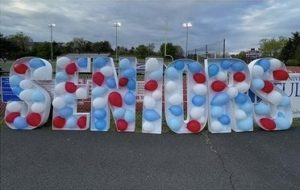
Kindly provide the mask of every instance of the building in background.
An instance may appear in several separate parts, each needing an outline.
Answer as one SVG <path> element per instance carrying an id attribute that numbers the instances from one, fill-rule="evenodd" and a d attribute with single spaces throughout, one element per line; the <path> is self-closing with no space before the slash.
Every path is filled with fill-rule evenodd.
<path id="1" fill-rule="evenodd" d="M 247 63 L 251 62 L 253 60 L 257 59 L 261 57 L 261 54 L 258 49 L 257 51 L 255 48 L 251 48 L 249 52 L 248 50 L 246 53 L 246 57 Z"/>

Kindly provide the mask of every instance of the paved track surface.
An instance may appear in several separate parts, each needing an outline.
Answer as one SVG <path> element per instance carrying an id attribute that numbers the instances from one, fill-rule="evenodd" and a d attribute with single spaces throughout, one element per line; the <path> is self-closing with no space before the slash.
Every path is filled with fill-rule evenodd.
<path id="1" fill-rule="evenodd" d="M 205 131 L 199 135 L 176 135 L 171 133 L 159 135 L 140 134 L 134 133 L 119 134 L 115 132 L 101 133 L 87 131 L 83 132 L 73 131 L 52 131 L 48 128 L 43 128 L 30 131 L 17 131 L 11 130 L 6 127 L 1 127 L 1 190 L 52 190 L 56 189 L 63 190 L 106 189 L 170 189 L 174 190 L 181 189 L 296 189 L 300 189 L 300 128 L 296 128 L 286 131 L 268 133 L 260 130 L 248 133 L 210 134 Z"/>

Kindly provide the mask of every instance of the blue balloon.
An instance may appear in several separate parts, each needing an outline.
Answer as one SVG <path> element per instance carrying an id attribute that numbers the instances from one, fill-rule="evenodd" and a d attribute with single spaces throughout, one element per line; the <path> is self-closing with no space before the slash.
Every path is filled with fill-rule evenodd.
<path id="1" fill-rule="evenodd" d="M 149 75 L 148 77 L 152 80 L 154 80 L 158 81 L 162 78 L 163 74 L 163 71 L 161 70 L 155 70 L 157 71 L 152 71 Z"/>
<path id="2" fill-rule="evenodd" d="M 94 110 L 94 117 L 97 119 L 104 119 L 107 115 L 106 110 L 104 109 L 98 109 Z"/>
<path id="3" fill-rule="evenodd" d="M 205 103 L 206 99 L 205 96 L 203 96 L 195 95 L 194 97 L 193 95 L 192 102 L 195 106 L 201 106 Z"/>
<path id="4" fill-rule="evenodd" d="M 123 117 L 125 113 L 126 110 L 123 108 L 116 108 L 112 113 L 115 119 L 119 119 Z"/>
<path id="5" fill-rule="evenodd" d="M 74 95 L 68 93 L 68 95 L 67 93 L 64 97 L 65 102 L 68 104 L 73 104 L 74 103 L 76 98 L 75 97 Z"/>
<path id="6" fill-rule="evenodd" d="M 183 113 L 182 107 L 177 105 L 172 105 L 172 106 L 167 109 L 173 114 L 173 115 L 178 116 L 182 115 Z"/>
<path id="7" fill-rule="evenodd" d="M 166 69 L 166 75 L 168 79 L 178 79 L 179 75 L 178 71 L 173 67 L 170 67 Z"/>
<path id="8" fill-rule="evenodd" d="M 217 118 L 221 116 L 224 112 L 223 108 L 219 106 L 212 106 L 211 109 L 210 113 L 212 117 Z"/>
<path id="9" fill-rule="evenodd" d="M 133 79 L 129 79 L 127 84 L 127 88 L 130 90 L 135 90 L 136 88 L 136 81 Z"/>
<path id="10" fill-rule="evenodd" d="M 41 102 L 45 101 L 45 97 L 43 93 L 37 90 L 35 90 L 32 94 L 31 98 L 32 102 Z"/>
<path id="11" fill-rule="evenodd" d="M 252 117 L 248 117 L 242 120 L 237 122 L 237 128 L 243 131 L 248 131 L 252 130 L 253 124 L 253 119 Z"/>
<path id="12" fill-rule="evenodd" d="M 67 118 L 73 115 L 73 108 L 69 107 L 64 107 L 58 110 L 58 114 L 62 117 Z"/>
<path id="13" fill-rule="evenodd" d="M 45 66 L 46 65 L 42 59 L 38 58 L 34 58 L 29 61 L 29 65 L 30 67 L 35 69 L 41 67 Z"/>
<path id="14" fill-rule="evenodd" d="M 219 92 L 221 93 L 218 93 L 212 98 L 211 105 L 216 106 L 221 106 L 227 104 L 229 102 L 230 98 L 228 94 L 224 92 Z"/>
<path id="15" fill-rule="evenodd" d="M 221 123 L 224 125 L 226 125 L 230 124 L 231 120 L 229 116 L 225 114 L 223 114 L 223 115 L 218 118 L 218 119 L 220 122 Z"/>
<path id="16" fill-rule="evenodd" d="M 228 60 L 224 60 L 221 64 L 222 69 L 227 70 L 232 64 L 233 63 Z"/>
<path id="17" fill-rule="evenodd" d="M 95 99 L 95 97 L 101 97 L 105 95 L 108 91 L 109 90 L 105 87 L 96 87 L 95 88 L 94 87 L 92 91 L 92 95 Z"/>
<path id="18" fill-rule="evenodd" d="M 210 64 L 208 67 L 208 71 L 209 77 L 213 77 L 213 76 L 217 75 L 217 74 L 219 71 L 219 67 L 215 64 Z"/>
<path id="19" fill-rule="evenodd" d="M 95 59 L 94 62 L 94 66 L 97 68 L 101 68 L 107 64 L 107 60 L 103 57 L 99 57 Z"/>
<path id="20" fill-rule="evenodd" d="M 9 82 L 11 87 L 19 86 L 21 81 L 23 80 L 23 78 L 19 76 L 15 75 L 9 77 Z"/>
<path id="21" fill-rule="evenodd" d="M 278 117 L 275 119 L 276 127 L 279 129 L 287 129 L 291 127 L 291 125 L 290 121 L 283 117 Z"/>
<path id="22" fill-rule="evenodd" d="M 135 113 L 132 111 L 131 110 L 127 110 L 125 113 L 124 118 L 128 123 L 134 122 L 135 120 Z"/>
<path id="23" fill-rule="evenodd" d="M 81 57 L 77 59 L 77 63 L 80 68 L 87 68 L 88 58 L 86 57 Z"/>
<path id="24" fill-rule="evenodd" d="M 187 64 L 188 68 L 191 73 L 198 73 L 199 72 L 203 70 L 201 69 L 203 69 L 201 64 L 197 62 L 192 62 Z"/>
<path id="25" fill-rule="evenodd" d="M 266 104 L 262 102 L 259 103 L 254 106 L 254 110 L 256 114 L 261 115 L 269 115 L 271 113 L 271 109 L 270 105 Z"/>
<path id="26" fill-rule="evenodd" d="M 19 95 L 21 92 L 22 90 L 23 92 L 23 89 L 17 86 L 13 87 L 11 87 L 12 91 L 15 95 Z"/>
<path id="27" fill-rule="evenodd" d="M 253 109 L 253 104 L 250 102 L 246 102 L 245 104 L 239 105 L 240 108 L 247 113 L 252 113 Z"/>
<path id="28" fill-rule="evenodd" d="M 135 104 L 136 98 L 136 97 L 132 92 L 128 91 L 125 95 L 124 97 L 124 101 L 127 105 L 131 105 Z"/>
<path id="29" fill-rule="evenodd" d="M 122 73 L 122 75 L 126 77 L 127 78 L 134 78 L 136 75 L 136 70 L 133 68 L 129 68 L 125 69 Z"/>
<path id="30" fill-rule="evenodd" d="M 119 64 L 120 68 L 123 69 L 130 68 L 131 66 L 131 64 L 129 60 L 125 58 L 121 60 Z"/>
<path id="31" fill-rule="evenodd" d="M 270 68 L 270 64 L 269 60 L 265 59 L 261 59 L 255 64 L 261 65 L 259 66 L 263 67 L 264 71 L 266 71 Z"/>
<path id="32" fill-rule="evenodd" d="M 255 89 L 260 90 L 264 87 L 264 81 L 261 79 L 253 79 L 251 84 Z"/>
<path id="33" fill-rule="evenodd" d="M 107 124 L 105 120 L 96 120 L 95 123 L 95 125 L 94 125 L 96 129 L 100 131 L 104 131 L 107 127 Z"/>
<path id="34" fill-rule="evenodd" d="M 114 77 L 108 77 L 106 80 L 106 85 L 110 88 L 116 88 L 116 82 Z"/>
<path id="35" fill-rule="evenodd" d="M 235 98 L 235 102 L 238 104 L 243 104 L 247 102 L 248 98 L 249 98 L 246 94 L 242 93 L 239 92 L 237 96 Z"/>
<path id="36" fill-rule="evenodd" d="M 145 109 L 144 112 L 144 118 L 148 121 L 154 121 L 159 119 L 160 117 L 160 116 L 155 110 L 151 109 Z"/>
<path id="37" fill-rule="evenodd" d="M 175 68 L 179 71 L 181 71 L 184 67 L 185 66 L 183 61 L 179 60 L 175 62 L 173 66 L 175 67 L 173 68 Z"/>
<path id="38" fill-rule="evenodd" d="M 282 112 L 278 112 L 277 115 L 279 117 L 285 117 L 285 114 Z"/>
<path id="39" fill-rule="evenodd" d="M 63 82 L 68 80 L 68 75 L 63 71 L 59 71 L 61 72 L 57 72 L 55 78 L 56 78 L 56 82 L 58 83 Z"/>
<path id="40" fill-rule="evenodd" d="M 234 62 L 231 66 L 232 70 L 237 72 L 240 71 L 244 70 L 245 68 L 245 64 L 242 62 Z"/>
<path id="41" fill-rule="evenodd" d="M 288 96 L 284 95 L 282 98 L 282 100 L 280 104 L 282 106 L 289 106 L 291 102 L 290 98 Z"/>
<path id="42" fill-rule="evenodd" d="M 13 122 L 13 124 L 15 127 L 15 128 L 19 129 L 23 129 L 27 127 L 28 127 L 27 120 L 26 122 L 26 118 L 19 116 L 15 118 Z"/>
<path id="43" fill-rule="evenodd" d="M 75 116 L 71 116 L 71 117 L 67 119 L 66 126 L 68 128 L 76 128 L 77 126 L 77 118 Z"/>
<path id="44" fill-rule="evenodd" d="M 167 122 L 168 125 L 171 130 L 176 132 L 177 131 L 180 129 L 182 124 L 179 120 L 175 119 L 169 119 Z"/>

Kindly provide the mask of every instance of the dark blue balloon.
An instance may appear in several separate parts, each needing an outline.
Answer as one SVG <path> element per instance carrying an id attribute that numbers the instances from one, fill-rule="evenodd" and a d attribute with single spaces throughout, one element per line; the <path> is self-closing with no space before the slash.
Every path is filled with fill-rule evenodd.
<path id="1" fill-rule="evenodd" d="M 209 77 L 212 77 L 216 75 L 219 71 L 219 67 L 215 64 L 210 64 L 208 67 L 208 71 Z"/>
<path id="2" fill-rule="evenodd" d="M 18 86 L 14 86 L 16 87 L 11 87 L 12 91 L 15 95 L 19 95 L 21 92 L 22 91 L 24 90 Z"/>
<path id="3" fill-rule="evenodd" d="M 244 70 L 245 68 L 245 64 L 242 62 L 234 62 L 231 66 L 232 70 L 237 72 L 240 71 Z"/>
<path id="4" fill-rule="evenodd" d="M 188 63 L 188 65 L 187 65 L 190 72 L 193 73 L 197 73 L 201 71 L 203 70 L 201 69 L 203 69 L 201 64 L 197 62 L 190 62 L 192 63 Z"/>
<path id="5" fill-rule="evenodd" d="M 227 70 L 232 64 L 233 63 L 227 60 L 224 60 L 221 64 L 222 69 Z"/>
<path id="6" fill-rule="evenodd" d="M 206 101 L 205 96 L 195 95 L 194 97 L 193 95 L 192 102 L 195 106 L 202 106 L 205 102 Z"/>
<path id="7" fill-rule="evenodd" d="M 182 115 L 183 111 L 181 106 L 176 105 L 172 105 L 174 106 L 169 107 L 169 110 L 173 115 L 178 116 Z"/>
<path id="8" fill-rule="evenodd" d="M 114 78 L 112 77 L 110 77 L 106 79 L 106 83 L 109 88 L 116 88 L 116 82 Z"/>
<path id="9" fill-rule="evenodd" d="M 107 124 L 105 120 L 96 120 L 95 123 L 95 125 L 94 125 L 97 130 L 102 131 L 106 129 L 106 126 Z"/>
<path id="10" fill-rule="evenodd" d="M 181 71 L 184 67 L 184 62 L 179 60 L 174 63 L 174 68 L 176 68 L 176 70 Z"/>
<path id="11" fill-rule="evenodd" d="M 247 95 L 243 93 L 239 93 L 235 98 L 236 103 L 241 104 L 243 104 L 247 102 L 248 98 L 248 96 Z"/>
<path id="12" fill-rule="evenodd" d="M 77 63 L 80 68 L 86 68 L 87 67 L 88 59 L 87 57 L 80 57 L 79 59 L 78 57 Z"/>
<path id="13" fill-rule="evenodd" d="M 136 81 L 133 79 L 129 79 L 127 84 L 127 88 L 130 90 L 135 90 L 136 88 Z"/>
<path id="14" fill-rule="evenodd" d="M 135 104 L 136 98 L 136 97 L 132 92 L 128 91 L 125 95 L 124 97 L 124 101 L 127 105 L 131 105 Z"/>
<path id="15" fill-rule="evenodd" d="M 229 116 L 224 114 L 223 115 L 218 118 L 218 119 L 220 122 L 221 123 L 224 125 L 226 125 L 230 124 L 231 121 Z"/>
<path id="16" fill-rule="evenodd" d="M 144 112 L 144 118 L 148 121 L 154 121 L 159 119 L 160 117 L 160 116 L 155 110 L 151 109 L 145 109 Z"/>
<path id="17" fill-rule="evenodd" d="M 35 69 L 41 67 L 45 66 L 46 64 L 45 65 L 44 61 L 39 58 L 34 58 L 29 61 L 29 65 L 30 67 Z"/>
<path id="18" fill-rule="evenodd" d="M 107 64 L 107 60 L 103 57 L 99 57 L 95 59 L 94 62 L 94 66 L 97 68 L 101 68 Z"/>
<path id="19" fill-rule="evenodd" d="M 260 59 L 262 60 L 259 60 L 256 64 L 260 65 L 262 68 L 263 66 L 263 68 L 265 72 L 270 68 L 270 64 L 269 60 L 265 59 Z"/>
<path id="20" fill-rule="evenodd" d="M 105 118 L 107 114 L 105 109 L 98 109 L 94 110 L 94 117 L 98 119 L 104 119 Z"/>
<path id="21" fill-rule="evenodd" d="M 73 108 L 69 107 L 65 107 L 63 108 L 62 108 L 58 110 L 58 114 L 62 117 L 67 118 L 73 115 Z"/>
<path id="22" fill-rule="evenodd" d="M 20 117 L 16 117 L 13 122 L 14 126 L 18 129 L 23 129 L 27 127 L 28 127 L 28 125 L 26 119 L 26 118 L 19 116 Z"/>

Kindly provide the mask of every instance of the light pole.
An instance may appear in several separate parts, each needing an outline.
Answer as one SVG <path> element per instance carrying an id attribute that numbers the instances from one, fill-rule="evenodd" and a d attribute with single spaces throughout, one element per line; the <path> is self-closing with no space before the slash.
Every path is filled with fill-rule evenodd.
<path id="1" fill-rule="evenodd" d="M 185 57 L 187 57 L 188 42 L 188 29 L 192 27 L 192 23 L 190 22 L 185 22 L 187 23 L 183 23 L 182 25 L 185 29 L 186 27 L 186 46 L 185 51 L 186 49 L 185 53 Z"/>
<path id="2" fill-rule="evenodd" d="M 57 25 L 53 24 L 48 24 L 48 25 L 50 29 L 50 36 L 51 34 L 50 38 L 51 44 L 50 42 L 51 50 L 51 62 L 53 59 L 53 28 Z"/>
<path id="3" fill-rule="evenodd" d="M 115 22 L 113 25 L 113 27 L 117 28 L 115 30 L 116 33 L 115 38 L 116 38 L 115 41 L 115 46 L 116 44 L 115 51 L 115 59 L 117 60 L 118 53 L 117 53 L 118 39 L 118 27 L 121 27 L 121 23 L 119 22 Z"/>

